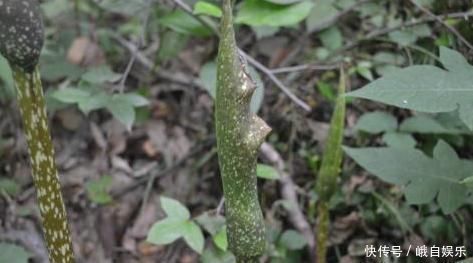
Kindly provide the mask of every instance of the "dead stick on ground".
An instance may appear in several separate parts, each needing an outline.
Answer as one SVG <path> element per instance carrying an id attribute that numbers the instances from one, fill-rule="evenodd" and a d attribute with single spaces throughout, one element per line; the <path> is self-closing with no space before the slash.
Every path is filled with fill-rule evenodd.
<path id="1" fill-rule="evenodd" d="M 275 150 L 273 146 L 268 143 L 264 143 L 261 147 L 261 152 L 267 160 L 273 164 L 276 167 L 280 174 L 281 192 L 284 199 L 290 202 L 291 205 L 287 207 L 288 212 L 290 221 L 296 228 L 300 232 L 301 232 L 308 244 L 311 253 L 315 252 L 315 237 L 313 233 L 310 225 L 306 219 L 298 203 L 296 190 L 297 188 L 290 175 L 285 172 L 285 166 L 284 162 L 279 153 Z"/>

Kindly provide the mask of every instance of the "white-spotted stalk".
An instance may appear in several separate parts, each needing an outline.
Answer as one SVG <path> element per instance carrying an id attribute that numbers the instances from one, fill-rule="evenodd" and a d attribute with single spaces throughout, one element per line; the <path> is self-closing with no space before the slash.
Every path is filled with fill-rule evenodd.
<path id="1" fill-rule="evenodd" d="M 0 53 L 8 60 L 12 70 L 17 92 L 18 105 L 19 104 L 28 146 L 32 170 L 32 174 L 37 194 L 44 234 L 48 248 L 50 263 L 65 263 L 74 262 L 70 232 L 68 226 L 66 212 L 61 192 L 57 169 L 55 163 L 53 146 L 50 135 L 42 87 L 39 70 L 37 65 L 43 43 L 44 33 L 38 0 L 0 0 Z"/>

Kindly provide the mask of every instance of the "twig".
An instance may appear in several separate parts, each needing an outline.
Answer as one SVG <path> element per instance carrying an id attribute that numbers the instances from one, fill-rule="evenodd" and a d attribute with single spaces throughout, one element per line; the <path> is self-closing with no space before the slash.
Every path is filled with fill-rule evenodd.
<path id="1" fill-rule="evenodd" d="M 470 49 L 473 49 L 473 45 L 460 34 L 455 28 L 448 24 L 441 18 L 437 16 L 428 9 L 419 4 L 415 1 L 411 0 L 409 1 L 413 4 L 420 10 L 436 21 L 440 23 L 445 27 Z"/>
<path id="2" fill-rule="evenodd" d="M 253 66 L 264 74 L 280 89 L 296 104 L 302 108 L 306 111 L 310 111 L 311 107 L 306 103 L 300 99 L 281 82 L 274 74 L 271 70 L 259 62 L 251 56 L 239 48 L 240 53 L 245 57 L 249 64 Z M 204 18 L 194 14 L 191 7 L 187 4 L 180 0 L 173 0 L 176 4 L 176 5 L 195 18 L 202 24 L 210 29 L 215 35 L 220 36 L 218 28 L 215 24 L 208 20 L 204 19 Z"/>
<path id="3" fill-rule="evenodd" d="M 339 64 L 329 65 L 325 65 L 307 64 L 303 64 L 301 65 L 293 66 L 277 68 L 275 69 L 271 69 L 271 72 L 274 74 L 286 73 L 293 72 L 308 70 L 321 70 L 319 71 L 328 70 L 334 70 L 339 68 Z"/>
<path id="4" fill-rule="evenodd" d="M 399 24 L 399 25 L 378 30 L 374 30 L 370 32 L 363 37 L 359 38 L 359 39 L 349 43 L 341 48 L 336 50 L 332 53 L 331 58 L 334 54 L 338 54 L 351 49 L 357 46 L 363 42 L 369 40 L 382 36 L 403 28 L 412 27 L 421 24 L 434 21 L 438 19 L 444 20 L 449 19 L 462 19 L 460 18 L 467 19 L 473 16 L 473 11 L 466 12 L 460 12 L 441 15 L 438 15 L 434 17 L 428 17 Z"/>
<path id="5" fill-rule="evenodd" d="M 315 246 L 315 237 L 313 233 L 310 225 L 306 219 L 301 209 L 298 204 L 296 191 L 297 187 L 293 181 L 290 175 L 285 172 L 285 165 L 280 155 L 271 145 L 267 143 L 263 143 L 261 147 L 261 153 L 275 166 L 279 172 L 280 176 L 281 189 L 281 193 L 284 199 L 288 201 L 291 204 L 285 208 L 288 210 L 289 215 L 289 219 L 295 227 L 304 237 L 308 244 L 311 253 L 313 253 Z"/>

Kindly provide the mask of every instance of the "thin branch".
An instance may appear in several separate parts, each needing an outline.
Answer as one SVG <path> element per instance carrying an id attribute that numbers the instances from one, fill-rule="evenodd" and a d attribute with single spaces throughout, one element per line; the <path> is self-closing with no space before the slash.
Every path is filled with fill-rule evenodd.
<path id="1" fill-rule="evenodd" d="M 417 25 L 434 21 L 440 19 L 443 21 L 447 19 L 463 19 L 467 20 L 468 18 L 473 16 L 473 11 L 466 12 L 460 12 L 434 16 L 435 17 L 428 17 L 399 24 L 399 25 L 378 30 L 374 30 L 359 39 L 349 43 L 341 48 L 333 52 L 332 54 L 338 54 L 351 49 L 357 46 L 363 42 L 369 40 L 382 36 L 403 28 L 412 27 Z"/>
<path id="2" fill-rule="evenodd" d="M 467 40 L 452 26 L 447 23 L 441 18 L 437 16 L 428 9 L 419 4 L 414 0 L 409 1 L 413 4 L 420 10 L 436 21 L 440 23 L 445 27 L 453 34 L 470 49 L 473 49 L 473 45 Z"/>
<path id="3" fill-rule="evenodd" d="M 311 253 L 313 253 L 315 246 L 315 237 L 312 230 L 310 225 L 306 219 L 304 214 L 298 203 L 297 198 L 297 185 L 293 181 L 290 175 L 286 171 L 285 173 L 286 168 L 283 160 L 280 155 L 273 146 L 267 143 L 263 143 L 261 147 L 261 152 L 265 157 L 270 162 L 275 166 L 278 171 L 280 175 L 281 193 L 284 199 L 290 203 L 290 205 L 286 207 L 289 217 L 289 219 L 294 226 L 304 237 L 308 244 Z"/>
<path id="4" fill-rule="evenodd" d="M 264 74 L 296 104 L 302 108 L 306 111 L 310 111 L 311 107 L 306 103 L 302 100 L 297 97 L 294 93 L 279 80 L 271 70 L 259 62 L 254 58 L 239 48 L 240 53 L 245 57 L 249 64 L 253 66 Z M 177 6 L 181 8 L 184 11 L 191 15 L 195 18 L 202 24 L 210 29 L 215 35 L 219 36 L 220 34 L 217 25 L 210 20 L 208 20 L 200 16 L 194 14 L 191 7 L 185 3 L 181 0 L 173 0 Z"/>
<path id="5" fill-rule="evenodd" d="M 298 65 L 294 66 L 284 67 L 274 69 L 270 69 L 273 74 L 287 73 L 300 71 L 309 70 L 317 70 L 321 71 L 328 70 L 334 70 L 339 68 L 339 64 L 327 65 L 326 65 L 306 64 L 301 64 L 303 65 Z"/>

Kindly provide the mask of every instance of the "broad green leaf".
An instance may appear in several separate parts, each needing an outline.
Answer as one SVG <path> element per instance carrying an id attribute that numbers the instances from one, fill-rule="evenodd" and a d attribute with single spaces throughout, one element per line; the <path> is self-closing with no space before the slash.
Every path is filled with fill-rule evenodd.
<path id="1" fill-rule="evenodd" d="M 183 237 L 186 243 L 195 251 L 200 254 L 202 254 L 204 247 L 204 238 L 203 233 L 200 227 L 195 223 L 191 221 L 187 221 L 183 226 Z"/>
<path id="2" fill-rule="evenodd" d="M 339 11 L 335 8 L 333 0 L 320 0 L 315 2 L 315 4 L 307 18 L 306 23 L 306 28 L 309 33 L 316 31 L 322 30 L 330 26 L 330 21 L 337 15 Z"/>
<path id="3" fill-rule="evenodd" d="M 317 84 L 317 88 L 321 95 L 327 99 L 331 101 L 333 101 L 336 99 L 336 95 L 334 93 L 332 86 L 328 83 L 323 81 L 319 81 Z"/>
<path id="4" fill-rule="evenodd" d="M 366 113 L 361 116 L 355 126 L 354 129 L 358 131 L 362 131 L 368 133 L 375 134 L 384 132 L 393 131 L 397 129 L 397 122 L 396 118 L 392 115 L 388 113 L 379 111 L 374 112 Z"/>
<path id="5" fill-rule="evenodd" d="M 120 101 L 122 101 L 126 102 L 126 103 L 136 107 L 140 107 L 145 106 L 149 104 L 149 101 L 144 97 L 138 94 L 134 93 L 128 93 L 124 94 L 118 94 L 114 95 L 114 98 Z"/>
<path id="6" fill-rule="evenodd" d="M 217 78 L 217 72 L 216 63 L 213 61 L 207 63 L 202 66 L 199 77 L 203 85 L 211 96 L 213 98 L 215 98 L 216 94 Z"/>
<path id="7" fill-rule="evenodd" d="M 307 243 L 303 236 L 298 232 L 293 230 L 286 230 L 282 235 L 279 241 L 280 244 L 286 248 L 290 250 L 299 250 L 303 248 L 307 245 Z"/>
<path id="8" fill-rule="evenodd" d="M 167 218 L 163 220 L 156 222 L 151 228 L 148 234 L 147 238 L 147 242 L 149 242 L 158 245 L 162 245 L 169 244 L 173 242 L 184 235 L 185 230 L 188 220 L 183 220 L 175 218 Z"/>
<path id="9" fill-rule="evenodd" d="M 81 97 L 78 101 L 78 106 L 81 111 L 86 115 L 91 111 L 103 108 L 106 108 L 108 104 L 111 99 L 110 95 L 109 95 L 104 92 L 101 92 L 89 97 Z"/>
<path id="10" fill-rule="evenodd" d="M 118 103 L 121 101 L 117 100 L 112 100 L 107 104 L 107 108 L 113 116 L 115 118 L 125 125 L 128 131 L 129 130 L 130 131 L 134 122 L 135 118 L 135 110 L 133 106 L 129 104 L 125 103 Z"/>
<path id="11" fill-rule="evenodd" d="M 0 256 L 1 254 L 0 262 L 11 263 L 28 263 L 31 256 L 24 248 L 17 245 L 12 244 L 8 243 L 1 243 L 0 241 Z"/>
<path id="12" fill-rule="evenodd" d="M 208 232 L 212 235 L 216 235 L 218 231 L 224 227 L 225 223 L 225 219 L 223 216 L 219 215 L 213 215 L 207 212 L 204 213 L 195 218 L 195 221 L 199 224 Z"/>
<path id="13" fill-rule="evenodd" d="M 473 170 L 473 163 L 466 160 L 459 159 L 456 153 L 448 144 L 440 140 L 434 149 L 433 159 L 415 148 L 386 147 L 378 148 L 361 148 L 357 149 L 345 147 L 345 152 L 361 166 L 369 172 L 377 176 L 387 182 L 399 185 L 404 186 L 407 201 L 411 204 L 425 204 L 430 202 L 435 198 L 444 213 L 448 214 L 454 211 L 458 208 L 465 202 L 468 191 L 467 187 L 461 181 L 470 176 Z"/>
<path id="14" fill-rule="evenodd" d="M 199 36 L 201 37 L 210 36 L 212 33 L 208 28 L 204 26 L 196 19 L 182 10 L 176 10 L 162 17 L 159 21 L 162 25 L 167 27 L 179 33 L 190 35 Z"/>
<path id="15" fill-rule="evenodd" d="M 473 129 L 473 85 L 473 67 L 467 63 L 465 58 L 456 51 L 444 47 L 440 47 L 440 59 L 446 70 L 434 66 L 426 65 L 418 65 L 405 68 L 387 75 L 369 84 L 358 90 L 348 93 L 347 96 L 362 98 L 373 100 L 403 108 L 431 113 L 459 111 L 460 119 L 471 129 Z"/>
<path id="16" fill-rule="evenodd" d="M 265 179 L 276 180 L 280 178 L 279 173 L 274 167 L 268 165 L 262 164 L 257 164 L 257 166 L 256 173 L 257 177 Z"/>
<path id="17" fill-rule="evenodd" d="M 431 36 L 431 31 L 429 26 L 425 24 L 421 24 L 413 27 L 407 28 L 389 33 L 389 38 L 395 42 L 402 46 L 406 46 L 415 43 L 418 39 L 418 38 Z"/>
<path id="18" fill-rule="evenodd" d="M 345 121 L 346 103 L 344 94 L 346 89 L 346 77 L 343 69 L 341 69 L 340 74 L 338 92 L 338 97 L 335 104 L 335 108 L 332 116 L 329 133 L 322 160 L 320 169 L 316 183 L 316 191 L 320 198 L 324 202 L 328 202 L 335 192 L 337 183 L 337 179 L 341 169 L 343 153 L 342 148 L 343 134 Z"/>
<path id="19" fill-rule="evenodd" d="M 197 15 L 207 15 L 215 17 L 221 17 L 222 15 L 222 10 L 217 6 L 211 3 L 203 1 L 199 1 L 194 5 L 194 9 L 193 13 Z"/>
<path id="20" fill-rule="evenodd" d="M 235 263 L 236 261 L 235 257 L 233 255 L 229 250 L 225 251 L 222 251 L 212 246 L 207 248 L 206 248 L 201 258 L 202 263 Z"/>
<path id="21" fill-rule="evenodd" d="M 227 251 L 228 247 L 228 243 L 226 226 L 224 227 L 222 227 L 212 238 L 214 243 L 217 247 L 223 251 Z"/>
<path id="22" fill-rule="evenodd" d="M 113 178 L 110 176 L 103 176 L 96 180 L 90 181 L 86 183 L 86 188 L 87 194 L 90 200 L 98 204 L 106 204 L 112 202 L 113 200 L 108 191 L 110 187 L 113 182 Z"/>
<path id="23" fill-rule="evenodd" d="M 464 132 L 462 130 L 454 128 L 450 128 L 445 127 L 437 120 L 427 115 L 417 115 L 404 120 L 401 124 L 399 129 L 401 131 L 413 133 L 448 134 L 460 134 Z"/>
<path id="24" fill-rule="evenodd" d="M 0 176 L 0 194 L 3 190 L 4 191 L 8 194 L 13 196 L 19 193 L 20 189 L 20 185 L 18 183 L 11 179 L 7 178 L 1 178 Z"/>
<path id="25" fill-rule="evenodd" d="M 272 26 L 276 27 L 281 26 L 290 26 L 295 25 L 307 17 L 313 5 L 313 3 L 309 1 L 304 1 L 288 5 L 281 5 L 259 0 L 247 0 L 244 1 L 238 14 L 235 20 L 236 23 L 241 23 L 253 26 Z"/>
<path id="26" fill-rule="evenodd" d="M 120 74 L 115 73 L 107 66 L 101 66 L 93 68 L 89 69 L 82 77 L 82 80 L 84 80 L 90 83 L 97 84 L 101 84 L 107 82 L 115 82 L 121 79 L 122 75 Z"/>
<path id="27" fill-rule="evenodd" d="M 393 132 L 388 132 L 383 135 L 382 139 L 388 146 L 395 147 L 403 147 L 414 148 L 417 143 L 416 141 L 412 135 L 407 133 Z"/>
<path id="28" fill-rule="evenodd" d="M 323 46 L 330 50 L 335 50 L 339 48 L 343 45 L 343 37 L 340 30 L 335 26 L 333 26 L 329 28 L 321 32 L 320 32 L 319 36 Z"/>
<path id="29" fill-rule="evenodd" d="M 83 90 L 75 88 L 63 88 L 52 93 L 51 96 L 56 99 L 62 102 L 67 103 L 77 103 L 82 100 L 86 100 L 90 99 L 91 95 L 88 91 Z"/>
<path id="30" fill-rule="evenodd" d="M 161 205 L 167 216 L 176 220 L 186 220 L 190 219 L 190 214 L 188 209 L 178 201 L 177 200 L 162 196 L 160 199 Z"/>

